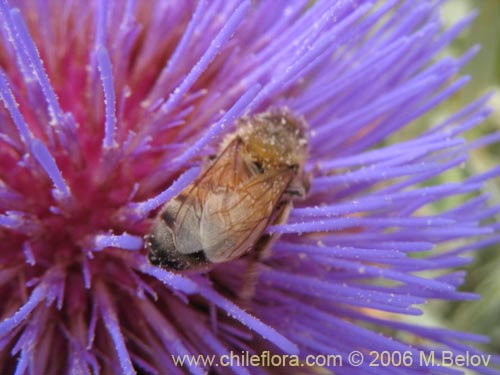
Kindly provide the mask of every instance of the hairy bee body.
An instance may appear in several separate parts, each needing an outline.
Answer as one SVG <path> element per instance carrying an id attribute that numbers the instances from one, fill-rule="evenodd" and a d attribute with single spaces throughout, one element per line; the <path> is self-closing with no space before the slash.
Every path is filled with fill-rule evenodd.
<path id="1" fill-rule="evenodd" d="M 224 140 L 215 159 L 208 161 L 200 176 L 177 196 L 165 204 L 156 218 L 151 233 L 145 238 L 150 262 L 168 269 L 181 270 L 201 268 L 235 259 L 250 251 L 259 242 L 268 224 L 286 221 L 292 199 L 305 196 L 309 185 L 303 171 L 303 166 L 307 157 L 308 147 L 305 122 L 295 117 L 286 110 L 274 110 L 239 119 L 236 132 L 227 136 Z"/>

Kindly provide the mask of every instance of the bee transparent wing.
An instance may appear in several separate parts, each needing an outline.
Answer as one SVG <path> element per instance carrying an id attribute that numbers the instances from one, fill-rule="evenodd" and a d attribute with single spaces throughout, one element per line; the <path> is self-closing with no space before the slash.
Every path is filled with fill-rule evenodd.
<path id="1" fill-rule="evenodd" d="M 203 246 L 199 234 L 199 226 L 202 206 L 195 200 L 191 200 L 190 193 L 187 197 L 180 196 L 172 201 L 171 209 L 166 211 L 166 212 L 170 211 L 173 218 L 172 222 L 173 236 L 177 251 L 183 254 L 189 254 L 201 250 Z M 177 222 L 178 215 L 182 215 L 182 222 Z M 187 205 L 186 200 L 190 201 Z"/>
<path id="2" fill-rule="evenodd" d="M 272 216 L 274 211 L 284 192 L 294 175 L 294 170 L 289 168 L 267 172 L 253 176 L 247 181 L 237 186 L 236 189 L 211 195 L 208 200 L 202 215 L 200 226 L 206 256 L 211 262 L 216 263 L 234 259 L 249 251 L 262 235 Z"/>
<path id="3" fill-rule="evenodd" d="M 236 137 L 191 186 L 186 193 L 182 193 L 175 198 L 175 212 L 172 219 L 174 236 L 177 249 L 181 254 L 188 254 L 202 250 L 206 250 L 203 245 L 206 241 L 203 240 L 204 233 L 201 230 L 201 225 L 202 217 L 207 217 L 206 211 L 210 209 L 211 197 L 216 196 L 223 196 L 230 197 L 238 185 L 251 178 L 252 172 L 241 158 L 239 150 L 242 142 Z M 218 220 L 216 217 L 211 220 Z"/>

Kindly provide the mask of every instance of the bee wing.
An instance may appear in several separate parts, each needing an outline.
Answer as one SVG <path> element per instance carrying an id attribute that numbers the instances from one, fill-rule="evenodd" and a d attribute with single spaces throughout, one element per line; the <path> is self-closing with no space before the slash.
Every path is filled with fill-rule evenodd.
<path id="1" fill-rule="evenodd" d="M 226 147 L 220 155 L 202 174 L 188 189 L 186 193 L 182 192 L 172 203 L 173 229 L 177 249 L 180 253 L 189 254 L 201 250 L 205 250 L 203 240 L 205 233 L 202 233 L 201 228 L 202 216 L 206 218 L 206 213 L 207 209 L 212 203 L 211 197 L 216 196 L 222 196 L 231 197 L 237 186 L 246 180 L 250 179 L 253 173 L 241 157 L 239 150 L 241 146 L 241 140 L 237 137 Z M 212 220 L 218 220 L 213 217 Z"/>
<path id="2" fill-rule="evenodd" d="M 266 172 L 254 176 L 234 189 L 209 196 L 206 204 L 206 208 L 203 212 L 200 226 L 205 254 L 210 261 L 216 263 L 236 258 L 249 251 L 262 235 L 272 216 L 275 208 L 295 173 L 293 169 L 285 168 L 280 170 Z"/>

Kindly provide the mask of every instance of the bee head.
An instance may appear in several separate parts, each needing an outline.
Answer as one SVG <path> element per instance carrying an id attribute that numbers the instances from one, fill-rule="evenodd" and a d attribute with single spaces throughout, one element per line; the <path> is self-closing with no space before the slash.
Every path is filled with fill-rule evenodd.
<path id="1" fill-rule="evenodd" d="M 243 118 L 238 121 L 238 133 L 243 142 L 243 150 L 250 160 L 263 166 L 263 170 L 281 168 L 294 165 L 300 165 L 306 157 L 308 146 L 306 135 L 307 125 L 303 119 L 295 117 L 285 109 L 275 109 L 270 111 L 252 116 Z"/>

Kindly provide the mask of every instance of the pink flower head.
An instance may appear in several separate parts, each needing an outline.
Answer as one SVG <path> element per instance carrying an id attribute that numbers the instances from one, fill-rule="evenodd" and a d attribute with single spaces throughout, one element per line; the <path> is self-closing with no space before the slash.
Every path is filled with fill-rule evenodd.
<path id="1" fill-rule="evenodd" d="M 278 373 L 289 369 L 235 365 L 224 368 L 204 363 L 176 364 L 173 359 L 184 356 L 275 353 L 295 356 L 304 364 L 309 355 L 339 355 L 345 365 L 329 367 L 337 374 L 422 374 L 442 370 L 417 361 L 420 352 L 434 352 L 438 363 L 447 350 L 457 355 L 480 353 L 464 341 L 485 341 L 480 336 L 407 323 L 401 317 L 423 313 L 418 306 L 429 300 L 459 300 L 477 297 L 457 289 L 464 279 L 464 254 L 499 240 L 498 224 L 481 224 L 499 210 L 488 207 L 480 189 L 484 181 L 498 175 L 500 168 L 456 182 L 432 185 L 429 180 L 465 163 L 469 149 L 498 141 L 498 133 L 467 144 L 460 136 L 488 116 L 484 96 L 442 122 L 421 131 L 418 137 L 391 144 L 386 139 L 440 104 L 468 81 L 457 72 L 474 55 L 476 48 L 457 58 L 435 56 L 470 22 L 471 16 L 443 32 L 435 1 L 272 1 L 239 1 L 1 0 L 0 87 L 0 292 L 0 374 L 127 374 Z M 256 292 L 246 305 L 237 298 L 248 256 L 215 266 L 208 272 L 173 272 L 149 264 L 143 241 L 159 208 L 190 184 L 241 116 L 263 112 L 271 108 L 287 108 L 309 123 L 310 155 L 304 169 L 311 174 L 311 188 L 304 200 L 297 201 L 287 222 L 267 229 L 280 235 L 268 257 L 258 264 Z M 369 367 L 369 360 L 357 367 L 347 364 L 350 352 L 409 352 L 415 361 L 408 367 Z M 465 194 L 470 198 L 452 209 L 429 213 L 424 210 L 430 203 Z M 482 373 L 495 373 L 492 367 L 473 367 Z"/>

